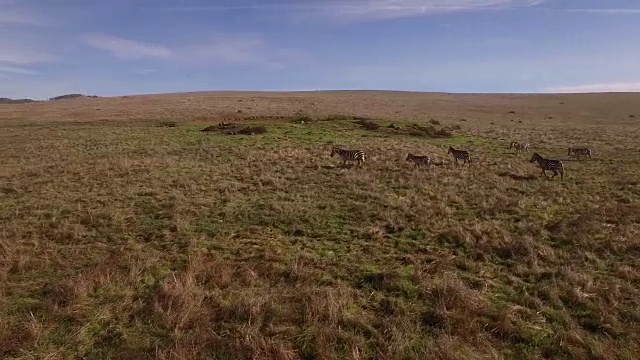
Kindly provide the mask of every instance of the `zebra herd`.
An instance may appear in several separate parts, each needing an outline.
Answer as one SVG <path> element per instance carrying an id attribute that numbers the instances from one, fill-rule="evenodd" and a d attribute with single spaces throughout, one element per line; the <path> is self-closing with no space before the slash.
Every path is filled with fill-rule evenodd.
<path id="1" fill-rule="evenodd" d="M 561 160 L 549 159 L 543 157 L 537 153 L 534 153 L 529 161 L 531 163 L 536 162 L 541 169 L 544 176 L 548 179 L 547 170 L 553 173 L 552 179 L 558 175 L 563 181 L 564 173 L 564 166 Z M 345 167 L 348 161 L 356 161 L 358 166 L 364 164 L 365 160 L 365 153 L 361 150 L 353 150 L 343 149 L 339 147 L 333 146 L 330 156 L 338 155 L 342 160 Z M 469 163 L 471 166 L 472 159 L 469 151 L 457 149 L 450 145 L 447 154 L 452 154 L 456 165 L 459 165 L 459 160 L 463 161 L 462 165 Z M 415 167 L 422 165 L 429 167 L 435 164 L 433 160 L 430 156 L 422 155 L 416 155 L 409 152 L 405 160 L 415 163 Z M 580 159 L 581 156 L 591 158 L 592 151 L 588 148 L 578 148 L 568 147 L 568 155 L 576 157 Z M 510 144 L 509 149 L 515 149 L 517 154 L 524 152 L 528 152 L 530 145 L 529 143 L 521 143 L 513 141 Z"/>

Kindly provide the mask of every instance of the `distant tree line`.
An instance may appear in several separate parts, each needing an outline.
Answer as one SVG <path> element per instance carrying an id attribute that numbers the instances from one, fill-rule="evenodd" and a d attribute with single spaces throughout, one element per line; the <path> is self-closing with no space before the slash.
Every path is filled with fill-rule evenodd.
<path id="1" fill-rule="evenodd" d="M 22 104 L 35 102 L 39 102 L 38 100 L 28 99 L 15 99 L 0 97 L 0 104 Z M 58 96 L 47 99 L 46 101 L 54 101 L 68 99 L 83 97 L 97 98 L 98 96 L 93 95 L 75 94 L 67 94 L 65 95 Z"/>

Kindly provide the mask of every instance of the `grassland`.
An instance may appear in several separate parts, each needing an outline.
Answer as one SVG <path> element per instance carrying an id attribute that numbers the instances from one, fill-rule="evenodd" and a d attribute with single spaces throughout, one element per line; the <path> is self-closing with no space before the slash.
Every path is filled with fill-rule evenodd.
<path id="1" fill-rule="evenodd" d="M 235 93 L 229 92 L 70 99 L 53 102 L 0 106 L 0 358 L 239 359 L 634 359 L 640 351 L 640 117 L 640 94 L 530 95 L 463 95 L 380 92 Z M 565 161 L 566 179 L 545 180 L 526 154 L 518 155 L 507 149 L 511 140 L 531 142 L 533 152 Z M 445 159 L 448 145 L 472 150 L 474 165 L 416 169 L 404 160 L 408 152 Z M 384 127 L 392 122 L 401 126 L 436 123 L 449 127 L 460 126 L 449 139 L 411 136 Z M 363 168 L 340 168 L 338 159 L 328 157 L 332 142 L 366 151 L 368 160 Z M 199 132 L 221 120 L 266 127 L 268 133 L 250 136 Z M 594 160 L 578 161 L 567 158 L 566 146 L 591 146 Z M 377 119 L 380 130 L 367 130 L 348 119 L 353 115 Z M 176 127 L 157 126 L 172 121 Z"/>

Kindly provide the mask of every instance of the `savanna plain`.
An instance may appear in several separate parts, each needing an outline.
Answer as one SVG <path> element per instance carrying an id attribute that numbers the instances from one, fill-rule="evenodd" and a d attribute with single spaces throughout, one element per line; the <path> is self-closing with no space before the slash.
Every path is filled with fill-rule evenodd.
<path id="1" fill-rule="evenodd" d="M 640 94 L 493 95 L 359 91 L 324 92 L 211 92 L 72 99 L 24 104 L 0 105 L 0 357 L 6 359 L 199 359 L 635 359 L 640 351 Z M 547 180 L 530 160 L 533 152 L 564 162 L 566 177 Z M 340 159 L 328 156 L 335 144 L 366 152 L 365 166 L 342 166 Z M 199 131 L 223 121 L 263 129 L 252 135 Z M 409 152 L 448 161 L 442 166 L 415 168 L 406 158 Z M 450 146 L 471 151 L 472 165 L 456 166 L 446 149 Z M 568 146 L 586 146 L 593 150 L 593 159 L 578 160 L 567 155 Z M 511 141 L 531 142 L 529 153 L 517 154 L 508 146 Z"/>

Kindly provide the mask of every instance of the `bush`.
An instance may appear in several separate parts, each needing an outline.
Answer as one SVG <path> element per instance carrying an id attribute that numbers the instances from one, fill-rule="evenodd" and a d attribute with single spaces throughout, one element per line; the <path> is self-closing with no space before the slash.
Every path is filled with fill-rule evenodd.
<path id="1" fill-rule="evenodd" d="M 267 132 L 266 127 L 262 126 L 258 126 L 242 125 L 238 124 L 222 122 L 216 125 L 211 125 L 199 131 L 204 132 L 220 132 L 229 135 L 250 135 L 263 134 Z"/>
<path id="2" fill-rule="evenodd" d="M 410 135 L 417 136 L 424 136 L 434 138 L 449 138 L 453 136 L 452 128 L 445 127 L 438 129 L 432 125 L 423 126 L 416 124 L 412 124 L 408 130 Z"/>
<path id="3" fill-rule="evenodd" d="M 247 126 L 237 131 L 237 134 L 250 135 L 252 135 L 263 134 L 267 132 L 267 129 L 263 126 Z"/>
<path id="4" fill-rule="evenodd" d="M 452 130 L 449 128 L 445 128 L 442 128 L 436 131 L 435 135 L 437 135 L 434 137 L 445 138 L 449 138 L 453 136 Z"/>
<path id="5" fill-rule="evenodd" d="M 54 97 L 47 99 L 50 101 L 54 101 L 68 99 L 83 97 L 85 97 L 85 95 L 81 94 L 65 94 L 67 95 L 56 96 L 58 97 Z"/>
<path id="6" fill-rule="evenodd" d="M 363 128 L 367 130 L 378 130 L 380 127 L 380 125 L 370 120 L 366 119 L 361 119 L 354 122 L 354 123 L 359 125 Z"/>
<path id="7" fill-rule="evenodd" d="M 171 121 L 166 121 L 164 122 L 160 122 L 158 125 L 158 127 L 165 127 L 169 128 L 176 127 L 179 125 L 175 122 Z"/>
<path id="8" fill-rule="evenodd" d="M 298 114 L 291 118 L 290 122 L 298 124 L 311 122 L 313 120 L 310 116 L 303 114 Z"/>
<path id="9" fill-rule="evenodd" d="M 29 99 L 16 99 L 4 98 L 0 98 L 0 104 L 22 104 L 35 102 L 35 100 Z"/>
<path id="10" fill-rule="evenodd" d="M 324 119 L 321 120 L 328 121 L 332 121 L 351 120 L 356 120 L 356 118 L 354 116 L 338 114 L 327 115 Z"/>

